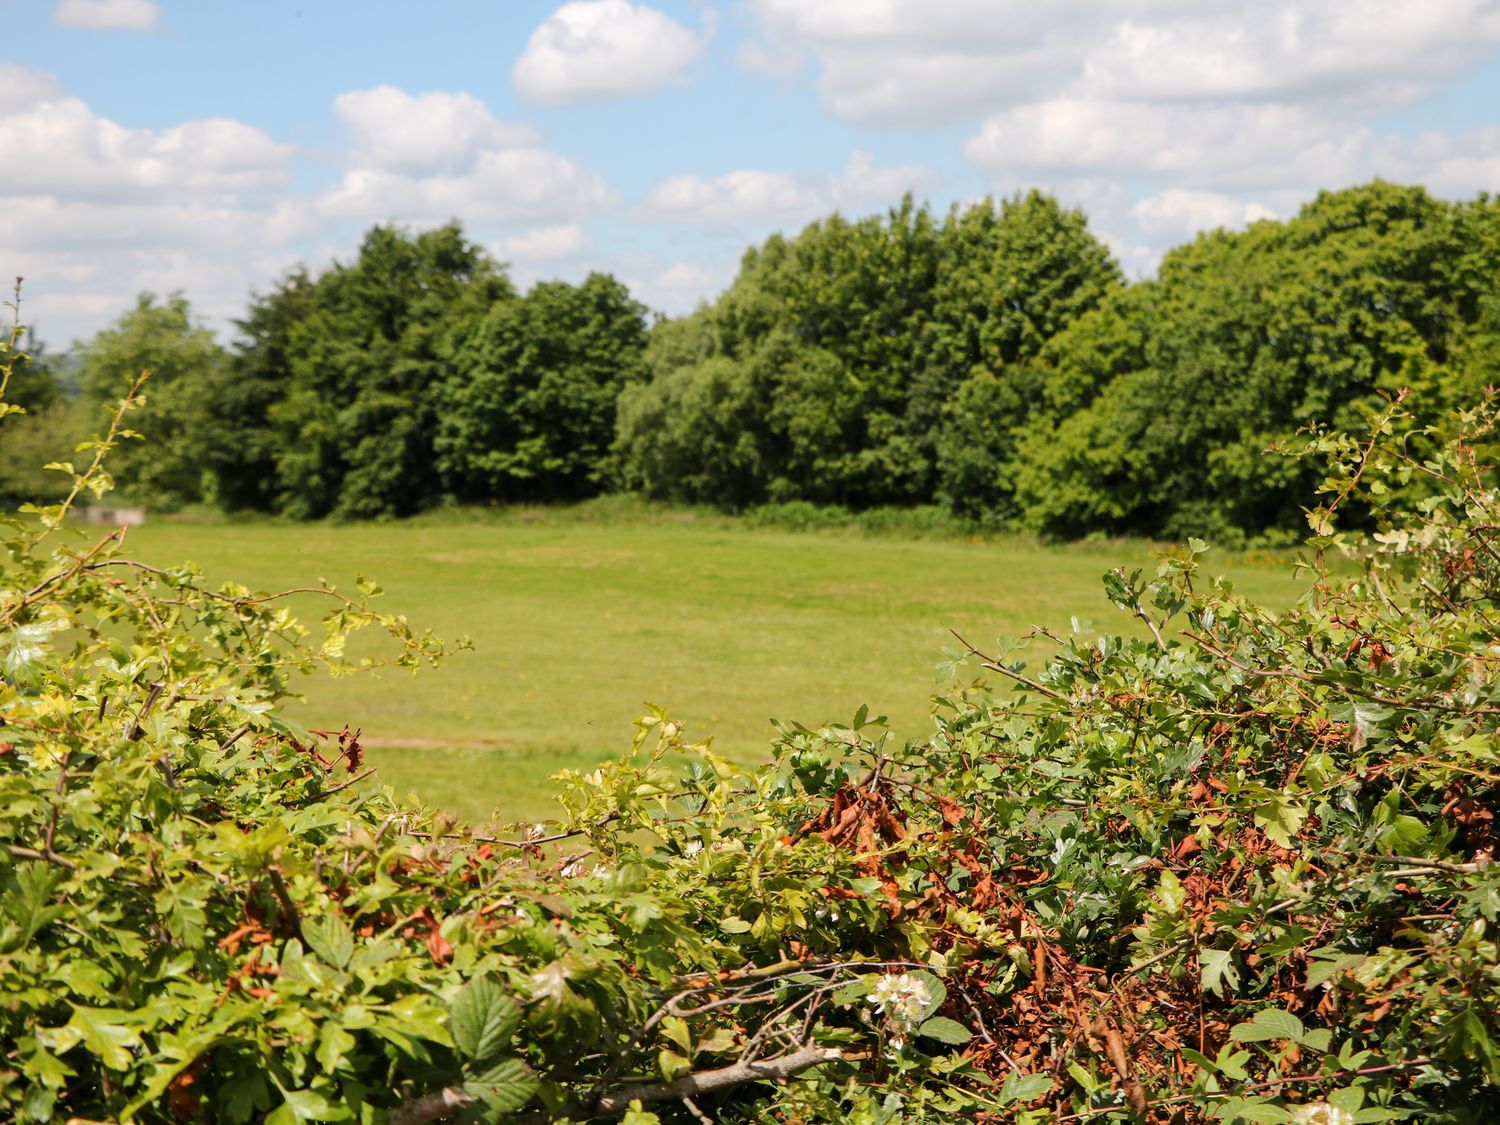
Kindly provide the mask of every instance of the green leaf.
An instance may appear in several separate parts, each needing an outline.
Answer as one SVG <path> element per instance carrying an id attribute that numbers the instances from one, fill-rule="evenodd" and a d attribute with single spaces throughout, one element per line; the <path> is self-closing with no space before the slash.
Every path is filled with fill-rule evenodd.
<path id="1" fill-rule="evenodd" d="M 66 873 L 54 865 L 40 861 L 28 861 L 17 866 L 13 873 L 14 888 L 0 898 L 0 908 L 21 927 L 19 938 L 11 940 L 14 945 L 24 944 L 43 928 L 65 911 L 65 906 L 49 904 L 55 890 L 66 878 Z"/>
<path id="2" fill-rule="evenodd" d="M 1045 1095 L 1053 1088 L 1054 1082 L 1050 1076 L 1039 1074 L 1023 1075 L 1018 1071 L 1012 1070 L 997 1095 L 1002 1104 L 1031 1101 Z"/>
<path id="3" fill-rule="evenodd" d="M 1284 848 L 1291 847 L 1291 841 L 1307 817 L 1306 809 L 1281 793 L 1275 793 L 1271 800 L 1257 808 L 1254 815 L 1255 822 L 1275 843 Z"/>
<path id="4" fill-rule="evenodd" d="M 936 1040 L 943 1043 L 956 1046 L 966 1043 L 972 1039 L 972 1032 L 956 1021 L 946 1017 L 935 1017 L 927 1020 L 918 1027 L 916 1033 L 919 1036 Z"/>
<path id="5" fill-rule="evenodd" d="M 1171 870 L 1163 870 L 1158 888 L 1158 896 L 1168 912 L 1173 915 L 1180 913 L 1186 900 L 1186 895 L 1177 876 Z"/>
<path id="6" fill-rule="evenodd" d="M 660 1026 L 663 1034 L 686 1054 L 690 1055 L 694 1053 L 692 1033 L 685 1020 L 675 1016 L 668 1016 L 662 1020 Z"/>
<path id="7" fill-rule="evenodd" d="M 325 1073 L 331 1074 L 342 1064 L 350 1052 L 356 1045 L 356 1039 L 337 1023 L 331 1021 L 324 1024 L 320 1032 L 316 1058 Z"/>
<path id="8" fill-rule="evenodd" d="M 1240 1042 L 1255 1042 L 1279 1039 L 1300 1041 L 1304 1033 L 1302 1021 L 1290 1012 L 1276 1009 L 1258 1011 L 1250 1021 L 1235 1026 L 1231 1031 L 1231 1037 Z"/>
<path id="9" fill-rule="evenodd" d="M 132 1013 L 112 1008 L 88 1008 L 75 1006 L 71 1018 L 64 1027 L 37 1033 L 43 1044 L 60 1053 L 80 1043 L 107 1068 L 122 1071 L 129 1069 L 135 1064 L 132 1049 L 140 1046 L 139 1032 L 132 1025 Z"/>
<path id="10" fill-rule="evenodd" d="M 325 1095 L 309 1089 L 283 1091 L 284 1105 L 295 1121 L 340 1121 L 349 1120 L 354 1116 L 349 1108 L 342 1103 L 330 1101 Z"/>
<path id="11" fill-rule="evenodd" d="M 1264 1101 L 1239 1098 L 1229 1098 L 1220 1103 L 1211 1110 L 1215 1117 L 1226 1121 L 1255 1123 L 1255 1125 L 1284 1125 L 1297 1122 L 1297 1118 L 1287 1109 Z"/>
<path id="12" fill-rule="evenodd" d="M 464 1089 L 473 1096 L 481 1099 L 494 1114 L 509 1114 L 518 1111 L 531 1101 L 538 1087 L 537 1077 L 523 1061 L 513 1058 L 506 1058 L 497 1062 L 481 1074 L 465 1083 Z"/>
<path id="13" fill-rule="evenodd" d="M 1206 948 L 1199 951 L 1200 969 L 1200 982 L 1203 989 L 1218 995 L 1223 995 L 1226 988 L 1233 990 L 1239 986 L 1239 971 L 1235 964 L 1233 951 Z"/>
<path id="14" fill-rule="evenodd" d="M 303 920 L 302 933 L 310 948 L 316 955 L 335 968 L 344 969 L 348 967 L 355 948 L 354 936 L 351 929 L 341 917 L 329 914 Z"/>
<path id="15" fill-rule="evenodd" d="M 449 1025 L 455 1046 L 467 1059 L 482 1063 L 505 1047 L 521 1023 L 521 1008 L 503 990 L 488 977 L 477 977 L 463 987 L 451 1005 Z"/>

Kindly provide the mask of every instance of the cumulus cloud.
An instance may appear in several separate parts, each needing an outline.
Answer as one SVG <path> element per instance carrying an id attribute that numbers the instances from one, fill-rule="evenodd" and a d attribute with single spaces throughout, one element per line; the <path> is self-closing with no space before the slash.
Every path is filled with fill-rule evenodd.
<path id="1" fill-rule="evenodd" d="M 1097 95 L 1137 99 L 1166 98 L 1306 99 L 1349 102 L 1365 109 L 1385 107 L 1425 95 L 1489 53 L 1500 38 L 1500 9 L 1489 0 L 1325 0 L 1321 3 L 1221 4 L 1174 10 L 1154 21 L 1131 18 L 1118 22 L 1105 40 L 1091 46 L 1083 62 L 1082 84 Z"/>
<path id="2" fill-rule="evenodd" d="M 159 7 L 150 0 L 60 0 L 54 9 L 53 22 L 59 27 L 87 29 L 153 30 L 159 21 Z"/>
<path id="3" fill-rule="evenodd" d="M 2 190 L 7 195 L 55 195 L 62 198 L 95 198 L 115 200 L 166 199 L 210 194 L 227 195 L 279 186 L 285 179 L 285 164 L 292 150 L 251 126 L 225 117 L 192 121 L 160 131 L 127 128 L 94 113 L 84 101 L 64 95 L 50 75 L 13 66 L 0 67 L 0 150 L 6 152 L 8 169 Z"/>
<path id="4" fill-rule="evenodd" d="M 695 33 L 656 9 L 622 0 L 582 0 L 562 5 L 536 29 L 512 71 L 512 84 L 525 100 L 543 105 L 571 105 L 609 98 L 647 93 L 684 80 L 687 68 L 701 55 L 707 36 Z"/>
<path id="5" fill-rule="evenodd" d="M 651 188 L 639 208 L 643 217 L 709 225 L 740 226 L 745 224 L 806 221 L 838 208 L 859 208 L 889 204 L 907 191 L 920 192 L 936 184 L 936 175 L 924 166 L 908 164 L 880 168 L 871 153 L 859 150 L 852 152 L 843 170 L 836 175 L 767 170 L 735 170 L 709 180 L 692 173 L 670 177 Z"/>
<path id="6" fill-rule="evenodd" d="M 651 308 L 673 316 L 688 314 L 703 301 L 711 300 L 731 284 L 739 255 L 731 252 L 711 255 L 717 260 L 712 266 L 681 260 L 669 262 L 655 255 L 647 255 L 637 260 L 626 260 L 615 263 L 619 275 L 635 297 Z"/>
<path id="7" fill-rule="evenodd" d="M 325 214 L 373 220 L 390 219 L 420 223 L 437 222 L 456 217 L 467 222 L 520 223 L 549 219 L 577 219 L 607 210 L 615 204 L 617 195 L 603 177 L 569 158 L 536 146 L 482 152 L 464 173 L 422 176 L 372 167 L 356 167 L 346 172 L 338 184 L 319 196 L 318 205 Z"/>
<path id="8" fill-rule="evenodd" d="M 457 218 L 467 223 L 511 224 L 574 220 L 614 207 L 617 194 L 603 177 L 574 160 L 540 146 L 541 136 L 528 126 L 498 122 L 483 102 L 463 92 L 431 92 L 413 95 L 389 85 L 341 94 L 335 101 L 335 111 L 350 130 L 353 143 L 349 165 L 338 183 L 320 194 L 316 204 L 323 214 L 371 220 L 394 220 L 427 224 Z"/>
<path id="9" fill-rule="evenodd" d="M 1371 137 L 1370 129 L 1286 104 L 1183 105 L 1122 102 L 1064 97 L 1017 107 L 991 117 L 964 147 L 969 161 L 995 175 L 1024 176 L 1106 173 L 1122 176 L 1158 176 L 1202 184 L 1245 186 L 1312 180 L 1343 181 L 1357 173 Z"/>
<path id="10" fill-rule="evenodd" d="M 1136 202 L 1130 208 L 1130 213 L 1142 231 L 1153 236 L 1167 235 L 1175 239 L 1183 239 L 1199 231 L 1221 228 L 1239 228 L 1260 220 L 1277 218 L 1276 212 L 1259 201 L 1245 202 L 1226 194 L 1173 188 L 1163 191 Z"/>
<path id="11" fill-rule="evenodd" d="M 747 0 L 758 40 L 745 54 L 759 70 L 774 69 L 776 58 L 814 61 L 822 102 L 835 115 L 861 124 L 911 126 L 953 123 L 1051 98 L 1204 99 L 1300 99 L 1368 106 L 1410 101 L 1445 85 L 1456 71 L 1485 57 L 1500 41 L 1500 4 L 1493 0 L 1316 0 L 1220 0 L 1209 5 L 1173 1 L 1079 0 L 1049 5 L 1003 0 Z"/>
<path id="12" fill-rule="evenodd" d="M 505 261 L 539 262 L 581 258 L 594 252 L 595 244 L 579 223 L 574 223 L 528 229 L 501 239 L 490 247 L 495 256 Z"/>
<path id="13" fill-rule="evenodd" d="M 225 309 L 243 301 L 246 279 L 240 261 L 308 230 L 306 206 L 274 198 L 286 186 L 292 149 L 246 123 L 228 118 L 193 120 L 160 130 L 129 128 L 94 112 L 87 103 L 64 92 L 52 74 L 0 63 L 0 146 L 8 155 L 8 173 L 0 183 L 0 246 L 5 252 L 5 273 L 27 276 L 27 315 L 54 341 L 98 326 L 100 307 L 117 314 L 137 289 L 154 286 L 166 290 L 188 286 L 205 309 Z M 182 267 L 176 281 L 163 272 L 169 264 Z"/>
<path id="14" fill-rule="evenodd" d="M 388 84 L 342 94 L 334 100 L 335 113 L 350 130 L 359 161 L 366 166 L 415 173 L 459 170 L 471 165 L 482 151 L 537 143 L 540 134 L 527 125 L 498 122 L 483 101 L 465 92 L 433 91 L 414 95 Z"/>

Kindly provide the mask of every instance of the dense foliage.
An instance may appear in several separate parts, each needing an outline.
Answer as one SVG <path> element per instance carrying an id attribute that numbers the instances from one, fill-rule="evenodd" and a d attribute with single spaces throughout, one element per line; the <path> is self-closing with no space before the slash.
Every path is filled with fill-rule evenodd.
<path id="1" fill-rule="evenodd" d="M 1213 232 L 1167 254 L 1157 278 L 1117 295 L 1056 338 L 1047 399 L 1056 402 L 1021 441 L 1016 492 L 1028 526 L 1064 537 L 1095 532 L 1270 537 L 1293 534 L 1300 523 L 1300 504 L 1317 479 L 1312 467 L 1261 457 L 1265 448 L 1314 423 L 1357 428 L 1379 407 L 1381 394 L 1410 386 L 1430 418 L 1475 401 L 1481 387 L 1500 378 L 1495 344 L 1500 326 L 1500 200 L 1440 203 L 1420 189 L 1378 183 L 1321 195 L 1287 223 L 1259 222 L 1240 234 Z"/>
<path id="2" fill-rule="evenodd" d="M 796 499 L 858 507 L 930 501 L 939 491 L 967 512 L 994 490 L 987 479 L 974 480 L 972 430 L 995 421 L 1006 436 L 1024 421 L 1034 394 L 1028 364 L 1055 333 L 1122 284 L 1118 268 L 1086 228 L 1085 217 L 1038 193 L 951 211 L 941 225 L 909 199 L 888 214 L 851 223 L 837 216 L 810 226 L 793 240 L 777 236 L 745 255 L 737 281 L 716 303 L 684 321 L 659 324 L 651 353 L 653 380 L 621 396 L 620 448 L 627 482 L 656 497 L 736 506 Z"/>
<path id="3" fill-rule="evenodd" d="M 1472 402 L 1500 373 L 1500 200 L 1442 201 L 1417 188 L 1378 182 L 1318 196 L 1291 219 L 1208 233 L 1168 253 L 1156 277 L 1128 284 L 1082 213 L 1038 192 L 954 208 L 940 218 L 908 198 L 885 214 L 850 220 L 837 214 L 747 251 L 732 286 L 690 315 L 654 323 L 619 281 L 599 273 L 576 285 L 545 281 L 518 295 L 502 268 L 452 224 L 419 235 L 384 226 L 369 232 L 356 258 L 315 276 L 299 268 L 253 302 L 231 351 L 223 354 L 178 295 L 160 303 L 150 295 L 82 350 L 85 390 L 96 406 L 113 400 L 134 370 L 156 371 L 149 402 L 134 424 L 157 443 L 154 456 L 119 459 L 124 491 L 155 506 L 197 503 L 304 518 L 398 516 L 442 504 L 578 499 L 614 488 L 734 510 L 797 502 L 850 509 L 939 505 L 970 527 L 1015 529 L 1055 538 L 1121 534 L 1287 543 L 1296 537 L 1313 469 L 1260 455 L 1312 423 L 1361 427 L 1396 387 L 1411 387 L 1428 419 Z M 73 424 L 74 414 L 54 408 L 12 441 L 28 453 Z M 20 459 L 0 457 L 0 483 L 23 480 Z"/>
<path id="4" fill-rule="evenodd" d="M 71 497 L 5 526 L 0 585 L 0 1114 L 22 1121 L 540 1121 L 889 1123 L 953 1121 L 1484 1122 L 1500 1085 L 1500 867 L 1494 861 L 1500 794 L 1500 529 L 1495 399 L 1441 433 L 1413 434 L 1392 406 L 1364 439 L 1316 435 L 1309 451 L 1332 465 L 1313 525 L 1306 597 L 1280 614 L 1248 603 L 1204 572 L 1205 543 L 1165 559 L 1154 579 L 1114 573 L 1104 583 L 1130 632 L 1075 632 L 1037 669 L 965 646 L 954 651 L 930 739 L 896 748 L 863 709 L 848 728 L 786 729 L 767 768 L 740 772 L 656 710 L 642 720 L 633 753 L 590 774 L 560 774 L 561 822 L 487 836 L 393 803 L 361 782 L 358 735 L 300 732 L 280 710 L 295 674 L 323 665 L 342 673 L 351 630 L 383 627 L 399 667 L 442 656 L 442 645 L 373 607 L 379 589 L 361 579 L 353 599 L 319 588 L 328 608 L 317 635 L 295 622 L 279 597 L 132 560 L 120 531 L 89 543 L 64 523 L 76 496 L 101 491 L 136 395 L 64 471 Z M 1337 529 L 1357 495 L 1382 527 L 1372 541 Z M 1422 509 L 1386 504 L 1412 476 L 1429 482 Z M 960 679 L 975 660 L 999 682 Z"/>
<path id="5" fill-rule="evenodd" d="M 152 370 L 151 390 L 132 424 L 150 441 L 150 455 L 123 451 L 116 471 L 129 498 L 161 507 L 203 502 L 231 510 L 269 510 L 296 518 L 402 516 L 453 499 L 477 502 L 575 496 L 596 490 L 614 429 L 614 402 L 621 386 L 644 375 L 645 312 L 614 279 L 595 274 L 579 286 L 550 282 L 518 295 L 499 266 L 453 224 L 418 234 L 380 226 L 368 232 L 355 259 L 314 276 L 299 268 L 252 303 L 232 352 L 224 353 L 177 294 L 161 305 L 151 295 L 82 349 L 85 397 L 98 406 L 117 400 L 135 371 Z"/>

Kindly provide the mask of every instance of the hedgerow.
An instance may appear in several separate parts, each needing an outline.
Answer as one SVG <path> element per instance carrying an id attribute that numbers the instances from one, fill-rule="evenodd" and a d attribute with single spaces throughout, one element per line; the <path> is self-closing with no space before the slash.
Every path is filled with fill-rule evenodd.
<path id="1" fill-rule="evenodd" d="M 384 630 L 398 669 L 442 658 L 446 646 L 378 608 L 378 586 L 302 589 L 328 606 L 317 627 L 298 625 L 284 598 L 133 560 L 123 531 L 89 542 L 65 522 L 73 499 L 110 487 L 106 465 L 141 395 L 139 382 L 67 474 L 72 496 L 6 524 L 0 590 L 0 1116 L 25 1121 L 557 1121 L 896 1122 L 976 1121 L 1481 1122 L 1496 1104 L 1500 870 L 1492 861 L 1500 786 L 1499 496 L 1492 478 L 1497 399 L 1414 445 L 1397 400 L 1364 439 L 1314 433 L 1303 450 L 1332 466 L 1312 522 L 1306 596 L 1284 613 L 1251 604 L 1206 572 L 1202 542 L 1164 560 L 1155 576 L 1107 575 L 1120 630 L 1033 638 L 1054 646 L 1038 668 L 964 643 L 950 652 L 931 738 L 898 748 L 863 708 L 847 727 L 783 727 L 768 766 L 745 772 L 689 737 L 658 707 L 640 721 L 631 753 L 592 772 L 559 774 L 559 820 L 484 836 L 365 785 L 357 732 L 303 732 L 281 709 L 301 672 L 358 670 L 345 645 L 354 630 Z M 1338 531 L 1340 512 L 1356 493 L 1383 522 L 1374 540 Z M 1408 477 L 1426 480 L 1420 508 L 1384 508 Z"/>

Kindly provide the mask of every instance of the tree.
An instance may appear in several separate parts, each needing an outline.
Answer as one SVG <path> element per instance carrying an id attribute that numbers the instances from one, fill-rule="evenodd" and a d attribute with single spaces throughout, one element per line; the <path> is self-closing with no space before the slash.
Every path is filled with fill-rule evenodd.
<path id="1" fill-rule="evenodd" d="M 885 214 L 850 222 L 837 214 L 808 226 L 793 240 L 777 235 L 745 254 L 736 280 L 717 302 L 693 315 L 703 384 L 663 351 L 653 356 L 652 371 L 662 388 L 633 395 L 621 417 L 623 455 L 650 460 L 627 468 L 627 476 L 656 494 L 736 504 L 797 498 L 856 507 L 930 501 L 937 490 L 968 515 L 1010 508 L 1007 460 L 1032 398 L 1022 371 L 1049 339 L 1120 285 L 1119 269 L 1088 231 L 1083 216 L 1038 193 L 951 212 L 941 226 L 909 197 Z M 747 412 L 731 456 L 704 455 L 700 435 L 719 430 L 713 417 L 663 421 L 673 410 L 705 399 L 690 388 L 710 382 L 735 405 L 759 400 L 764 408 Z M 715 466 L 734 472 L 734 482 L 713 480 Z M 706 367 L 709 356 L 727 361 Z"/>
<path id="2" fill-rule="evenodd" d="M 1105 246 L 1089 232 L 1083 211 L 1063 208 L 1053 197 L 1034 191 L 998 202 L 990 198 L 968 208 L 951 210 L 941 232 L 941 262 L 931 316 L 922 328 L 924 367 L 910 407 L 911 424 L 936 464 L 936 490 L 947 506 L 960 514 L 996 522 L 1015 516 L 1013 466 L 1019 434 L 1035 411 L 1043 409 L 1040 361 L 1058 335 L 1124 289 L 1121 272 Z"/>
<path id="3" fill-rule="evenodd" d="M 225 510 L 275 511 L 278 501 L 278 469 L 286 435 L 275 419 L 276 408 L 292 390 L 292 335 L 294 327 L 314 310 L 318 283 L 300 265 L 281 279 L 268 293 L 254 295 L 245 317 L 235 322 L 239 334 L 226 363 L 220 366 L 207 392 L 215 419 L 234 419 L 234 440 L 210 444 L 205 461 L 214 476 L 214 498 Z"/>
<path id="4" fill-rule="evenodd" d="M 453 224 L 413 235 L 393 227 L 377 226 L 366 234 L 355 262 L 335 265 L 305 294 L 298 285 L 281 297 L 294 305 L 287 329 L 267 326 L 266 371 L 275 371 L 274 348 L 285 348 L 287 375 L 286 393 L 266 410 L 276 433 L 276 507 L 296 519 L 331 515 L 360 518 L 407 515 L 439 500 L 443 487 L 434 452 L 438 398 L 449 374 L 441 346 L 452 325 L 515 295 L 503 272 Z"/>
<path id="5" fill-rule="evenodd" d="M 111 411 L 142 371 L 151 373 L 132 425 L 148 445 L 125 445 L 117 455 L 112 466 L 126 497 L 151 506 L 173 507 L 212 497 L 212 478 L 204 472 L 210 448 L 226 441 L 224 418 L 215 416 L 209 406 L 208 390 L 225 358 L 212 332 L 195 317 L 187 298 L 180 291 L 162 299 L 151 293 L 139 294 L 135 307 L 79 348 L 81 393 L 94 412 Z"/>
<path id="6" fill-rule="evenodd" d="M 600 491 L 606 477 L 606 460 L 614 435 L 617 400 L 623 390 L 645 378 L 646 312 L 624 285 L 605 274 L 593 273 L 581 284 L 538 282 L 524 298 L 498 302 L 486 310 L 476 309 L 452 328 L 442 350 L 448 372 L 436 392 L 435 464 L 447 491 L 463 501 L 573 500 Z"/>
<path id="7" fill-rule="evenodd" d="M 1464 345 L 1485 306 L 1475 261 L 1465 256 L 1466 235 L 1453 207 L 1432 199 L 1424 190 L 1377 183 L 1320 195 L 1288 223 L 1260 222 L 1242 233 L 1211 232 L 1167 254 L 1157 279 L 1058 341 L 1056 388 L 1064 388 L 1075 371 L 1086 371 L 1072 415 L 1044 418 L 1026 441 L 1017 481 L 1028 526 L 1061 537 L 1094 532 L 1270 538 L 1292 535 L 1301 517 L 1300 504 L 1314 483 L 1309 468 L 1259 456 L 1263 450 L 1315 422 L 1354 428 L 1381 404 L 1379 395 L 1409 386 L 1435 419 L 1474 394 L 1487 376 L 1475 352 Z"/>

